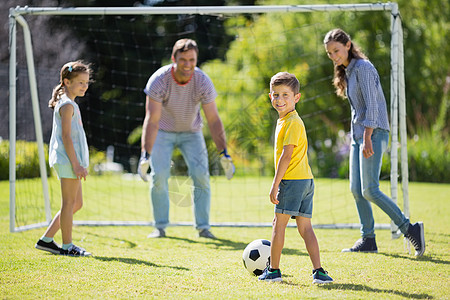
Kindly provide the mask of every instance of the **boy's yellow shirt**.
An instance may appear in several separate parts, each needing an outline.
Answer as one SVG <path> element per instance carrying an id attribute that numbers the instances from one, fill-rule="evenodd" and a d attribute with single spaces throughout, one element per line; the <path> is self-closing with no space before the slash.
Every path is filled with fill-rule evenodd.
<path id="1" fill-rule="evenodd" d="M 275 169 L 277 169 L 279 160 L 285 145 L 295 145 L 289 166 L 282 179 L 289 180 L 310 179 L 314 178 L 308 162 L 307 151 L 308 146 L 307 143 L 307 137 L 305 127 L 303 122 L 295 110 L 286 115 L 285 117 L 278 119 L 275 134 L 275 145 L 274 149 Z"/>

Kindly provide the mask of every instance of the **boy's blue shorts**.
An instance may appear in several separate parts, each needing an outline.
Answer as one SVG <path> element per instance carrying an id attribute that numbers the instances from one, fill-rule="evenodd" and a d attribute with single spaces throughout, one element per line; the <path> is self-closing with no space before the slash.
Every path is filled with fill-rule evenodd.
<path id="1" fill-rule="evenodd" d="M 277 197 L 279 203 L 275 207 L 275 213 L 278 213 L 290 215 L 294 218 L 297 216 L 300 216 L 308 218 L 312 217 L 313 202 L 314 188 L 314 179 L 305 179 L 303 180 L 282 180 L 279 186 Z"/>

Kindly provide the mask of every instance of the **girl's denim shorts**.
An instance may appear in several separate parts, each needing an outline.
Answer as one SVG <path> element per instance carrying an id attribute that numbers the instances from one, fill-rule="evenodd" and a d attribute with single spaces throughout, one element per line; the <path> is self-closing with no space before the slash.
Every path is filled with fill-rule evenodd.
<path id="1" fill-rule="evenodd" d="M 68 165 L 58 164 L 54 164 L 53 167 L 55 170 L 59 179 L 64 178 L 78 179 L 77 178 L 77 177 L 73 170 L 72 166 L 70 164 Z"/>
<path id="2" fill-rule="evenodd" d="M 290 215 L 294 218 L 297 216 L 300 216 L 308 218 L 312 217 L 313 202 L 314 188 L 314 179 L 304 179 L 302 180 L 282 180 L 279 186 L 278 194 L 277 195 L 279 203 L 275 207 L 275 213 L 280 213 Z"/>

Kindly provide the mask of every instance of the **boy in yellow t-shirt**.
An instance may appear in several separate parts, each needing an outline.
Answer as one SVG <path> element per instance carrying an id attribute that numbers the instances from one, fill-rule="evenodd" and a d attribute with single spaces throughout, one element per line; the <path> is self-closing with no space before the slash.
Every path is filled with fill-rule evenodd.
<path id="1" fill-rule="evenodd" d="M 270 193 L 270 200 L 275 206 L 275 213 L 271 243 L 271 258 L 270 265 L 264 271 L 258 280 L 271 281 L 282 281 L 279 265 L 285 237 L 285 230 L 291 217 L 296 220 L 298 230 L 304 241 L 313 266 L 313 283 L 329 283 L 333 280 L 321 266 L 319 248 L 317 240 L 311 224 L 314 188 L 313 176 L 307 159 L 307 138 L 304 124 L 295 109 L 295 105 L 300 99 L 300 84 L 295 75 L 285 72 L 280 72 L 273 76 L 270 83 L 270 97 L 272 105 L 277 111 L 279 115 L 276 128 L 274 156 L 275 160 L 275 174 Z"/>

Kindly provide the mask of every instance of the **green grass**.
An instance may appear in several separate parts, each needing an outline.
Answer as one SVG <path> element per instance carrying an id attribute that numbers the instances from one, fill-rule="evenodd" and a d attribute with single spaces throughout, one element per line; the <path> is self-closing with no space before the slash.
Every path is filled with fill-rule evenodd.
<path id="1" fill-rule="evenodd" d="M 250 241 L 260 238 L 270 239 L 271 228 L 213 228 L 213 233 L 220 238 L 214 241 L 198 238 L 194 229 L 190 227 L 171 227 L 167 229 L 168 238 L 153 240 L 145 238 L 152 228 L 144 226 L 128 227 L 97 227 L 75 226 L 73 234 L 75 243 L 91 251 L 95 256 L 88 258 L 73 258 L 51 255 L 34 249 L 34 244 L 43 232 L 44 228 L 9 234 L 8 182 L 2 181 L 0 187 L 0 299 L 66 298 L 96 299 L 117 298 L 226 299 L 260 299 L 264 298 L 297 299 L 449 299 L 450 291 L 449 203 L 450 185 L 411 183 L 409 189 L 412 221 L 423 220 L 425 225 L 427 247 L 424 257 L 416 258 L 405 251 L 403 239 L 392 240 L 388 230 L 377 230 L 378 254 L 340 253 L 341 249 L 352 245 L 359 235 L 359 230 L 337 230 L 315 229 L 320 247 L 323 266 L 335 280 L 334 285 L 316 286 L 311 284 L 311 265 L 303 242 L 294 228 L 288 228 L 281 263 L 284 281 L 280 284 L 270 284 L 259 282 L 244 269 L 241 258 L 243 249 Z M 237 178 L 222 185 L 215 182 L 212 189 L 224 189 L 220 193 L 213 190 L 213 200 L 212 215 L 218 220 L 226 217 L 216 213 L 215 209 L 227 209 L 225 191 L 234 195 L 232 201 L 262 201 L 259 193 L 267 195 L 270 179 L 254 182 L 248 179 Z M 110 192 L 99 182 L 95 191 L 88 184 L 94 185 L 93 178 L 83 186 L 86 210 L 97 211 L 92 203 L 107 203 L 101 196 Z M 357 219 L 354 203 L 348 208 L 333 200 L 315 206 L 313 221 L 328 213 L 329 207 L 334 207 L 338 215 L 346 213 Z M 131 182 L 129 195 L 130 207 L 141 201 L 138 210 L 148 209 L 148 186 Z M 348 182 L 317 180 L 318 198 L 329 199 L 328 191 L 320 185 L 332 184 L 335 193 L 348 196 Z M 191 210 L 190 206 L 174 205 L 175 212 L 182 213 Z M 264 221 L 271 222 L 272 206 L 263 204 L 269 219 Z M 252 220 L 252 211 L 249 209 L 239 218 Z M 118 204 L 128 215 L 135 211 L 123 204 Z M 52 193 L 58 193 L 58 182 L 51 182 Z M 58 209 L 57 200 L 52 200 L 52 210 Z M 90 218 L 89 212 L 84 215 L 80 212 L 76 217 Z M 386 222 L 381 213 L 376 222 Z M 181 221 L 182 216 L 175 216 L 171 210 L 171 216 Z M 142 212 L 139 218 L 147 217 L 148 212 Z M 60 241 L 61 237 L 59 233 L 55 240 Z M 111 189 L 117 185 L 110 182 Z M 255 188 L 246 191 L 253 184 Z"/>
<path id="2" fill-rule="evenodd" d="M 113 220 L 122 221 L 148 221 L 152 219 L 148 185 L 138 178 L 115 176 L 90 176 L 87 181 L 83 183 L 83 192 L 84 204 L 83 208 L 76 216 L 76 220 L 97 221 Z M 272 177 L 257 177 L 235 178 L 229 181 L 222 177 L 212 177 L 211 182 L 212 190 L 211 213 L 211 222 L 215 223 L 228 222 L 239 222 L 270 223 L 273 216 L 273 207 L 269 200 L 268 195 L 272 180 Z M 316 179 L 314 206 L 314 214 L 313 223 L 318 224 L 343 223 L 359 223 L 354 202 L 349 190 L 347 180 L 329 179 Z M 35 178 L 16 181 L 16 204 L 17 212 L 16 221 L 18 226 L 44 222 L 45 217 L 41 182 Z M 193 218 L 190 194 L 191 190 L 191 181 L 185 177 L 173 177 L 169 180 L 171 204 L 170 213 L 172 222 L 192 222 Z M 60 200 L 61 196 L 59 182 L 55 177 L 50 177 L 48 183 L 53 216 L 60 207 Z M 376 207 L 374 213 L 377 223 L 390 223 L 389 218 Z M 389 182 L 382 182 L 382 189 L 389 194 Z"/>

